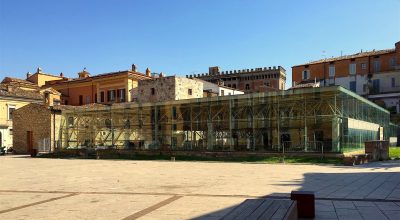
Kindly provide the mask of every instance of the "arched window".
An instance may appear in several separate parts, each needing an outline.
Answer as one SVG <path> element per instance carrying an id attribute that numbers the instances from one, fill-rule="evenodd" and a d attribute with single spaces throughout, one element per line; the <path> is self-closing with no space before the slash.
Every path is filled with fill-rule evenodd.
<path id="1" fill-rule="evenodd" d="M 69 127 L 73 127 L 74 125 L 74 118 L 72 117 L 68 117 L 68 125 Z"/>
<path id="2" fill-rule="evenodd" d="M 107 128 L 111 128 L 111 119 L 105 119 L 105 125 Z"/>

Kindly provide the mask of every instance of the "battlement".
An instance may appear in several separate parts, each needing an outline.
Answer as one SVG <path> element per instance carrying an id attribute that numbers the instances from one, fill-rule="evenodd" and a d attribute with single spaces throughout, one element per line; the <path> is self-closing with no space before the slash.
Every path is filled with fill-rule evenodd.
<path id="1" fill-rule="evenodd" d="M 226 75 L 244 74 L 248 74 L 266 72 L 271 72 L 282 71 L 285 76 L 285 74 L 286 70 L 283 67 L 279 66 L 274 66 L 272 67 L 268 67 L 256 68 L 248 69 L 234 70 L 220 71 L 219 67 L 209 67 L 209 73 L 205 73 L 186 75 L 186 78 L 199 78 L 211 76 Z"/>

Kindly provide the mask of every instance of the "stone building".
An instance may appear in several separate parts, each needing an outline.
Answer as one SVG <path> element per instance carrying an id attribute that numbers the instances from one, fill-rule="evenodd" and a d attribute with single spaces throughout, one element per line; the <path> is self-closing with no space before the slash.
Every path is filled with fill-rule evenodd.
<path id="1" fill-rule="evenodd" d="M 23 107 L 19 109 L 14 112 L 14 117 L 13 121 L 15 129 L 14 130 L 13 148 L 16 153 L 29 153 L 31 149 L 37 149 L 41 151 L 49 151 L 55 147 L 58 135 L 60 124 L 61 111 L 56 107 L 55 108 L 47 106 L 43 104 L 36 103 L 32 103 Z"/>
<path id="2" fill-rule="evenodd" d="M 43 103 L 54 104 L 59 103 L 60 95 L 58 92 L 50 88 L 46 89 L 40 89 L 38 85 L 34 82 L 10 77 L 5 77 L 3 81 L 0 84 L 0 147 L 4 147 L 8 148 L 13 145 L 13 137 L 14 127 L 13 123 L 14 119 L 14 112 L 18 109 L 22 107 L 31 103 Z"/>
<path id="3" fill-rule="evenodd" d="M 52 106 L 47 103 L 31 103 L 20 108 L 14 111 L 13 116 L 14 129 L 13 148 L 17 154 L 30 153 L 30 149 L 36 149 L 40 152 L 51 152 L 60 147 L 60 143 L 64 137 L 61 135 L 60 130 L 61 126 L 65 126 L 68 121 L 63 121 L 61 115 L 62 111 L 71 110 L 69 111 L 88 109 L 93 109 L 100 106 L 105 106 L 100 104 L 92 104 L 80 106 L 56 105 Z"/>
<path id="4" fill-rule="evenodd" d="M 261 92 L 283 90 L 285 89 L 286 75 L 286 71 L 282 66 L 274 67 L 269 67 L 249 69 L 235 70 L 224 71 L 220 71 L 220 68 L 216 66 L 217 67 L 209 67 L 209 72 L 200 74 L 186 75 L 187 78 L 198 78 L 210 82 L 217 84 L 221 84 L 228 87 L 241 90 L 247 93 L 256 92 Z"/>
<path id="5" fill-rule="evenodd" d="M 155 102 L 177 100 L 197 98 L 203 98 L 203 82 L 199 80 L 188 79 L 183 77 L 171 76 L 166 77 L 160 76 L 162 77 L 139 81 L 137 89 L 132 90 L 133 101 L 142 102 Z"/>

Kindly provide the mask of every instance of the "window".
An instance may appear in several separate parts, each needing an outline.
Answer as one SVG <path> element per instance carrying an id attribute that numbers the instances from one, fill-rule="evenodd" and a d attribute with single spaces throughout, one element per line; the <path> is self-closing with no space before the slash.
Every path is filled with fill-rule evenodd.
<path id="1" fill-rule="evenodd" d="M 68 125 L 69 127 L 73 127 L 74 125 L 74 118 L 73 117 L 69 117 L 68 120 Z"/>
<path id="2" fill-rule="evenodd" d="M 366 63 L 361 63 L 361 69 L 365 70 L 366 68 Z"/>
<path id="3" fill-rule="evenodd" d="M 130 129 L 130 119 L 126 119 L 124 124 L 124 128 L 126 129 Z"/>
<path id="4" fill-rule="evenodd" d="M 391 78 L 391 86 L 394 87 L 395 87 L 395 78 Z"/>
<path id="5" fill-rule="evenodd" d="M 395 57 L 391 57 L 390 60 L 390 67 L 394 67 L 396 65 L 396 61 Z"/>
<path id="6" fill-rule="evenodd" d="M 97 103 L 97 93 L 95 93 L 95 95 L 94 102 Z"/>
<path id="7" fill-rule="evenodd" d="M 349 74 L 351 75 L 355 75 L 356 73 L 356 64 L 355 63 L 351 63 L 349 66 Z"/>
<path id="8" fill-rule="evenodd" d="M 81 95 L 79 95 L 79 105 L 83 105 L 83 96 Z"/>
<path id="9" fill-rule="evenodd" d="M 329 77 L 334 77 L 335 75 L 335 66 L 334 65 L 330 65 L 329 68 Z"/>
<path id="10" fill-rule="evenodd" d="M 366 92 L 368 87 L 367 83 L 366 85 L 365 83 L 363 86 L 363 92 Z"/>
<path id="11" fill-rule="evenodd" d="M 64 103 L 64 105 L 68 105 L 68 100 L 65 100 Z"/>
<path id="12" fill-rule="evenodd" d="M 105 101 L 105 95 L 104 91 L 101 91 L 100 96 L 100 102 L 104 103 L 103 102 Z"/>
<path id="13" fill-rule="evenodd" d="M 310 70 L 304 70 L 302 75 L 302 79 L 305 80 L 309 79 L 310 77 Z"/>
<path id="14" fill-rule="evenodd" d="M 248 84 L 246 84 L 245 88 L 246 90 L 250 90 L 250 85 Z"/>
<path id="15" fill-rule="evenodd" d="M 224 96 L 224 90 L 221 90 L 221 96 Z"/>
<path id="16" fill-rule="evenodd" d="M 111 128 L 112 126 L 112 124 L 111 119 L 105 119 L 104 124 L 105 122 L 105 126 L 108 128 Z"/>
<path id="17" fill-rule="evenodd" d="M 188 89 L 188 95 L 192 95 L 192 89 Z"/>
<path id="18" fill-rule="evenodd" d="M 155 88 L 151 88 L 151 95 L 155 95 Z"/>
<path id="19" fill-rule="evenodd" d="M 13 129 L 9 129 L 9 135 L 13 135 Z"/>
<path id="20" fill-rule="evenodd" d="M 356 92 L 356 81 L 351 81 L 350 84 L 350 90 L 354 92 Z"/>
<path id="21" fill-rule="evenodd" d="M 109 90 L 107 91 L 108 101 L 114 101 L 115 99 L 115 90 Z"/>
<path id="22" fill-rule="evenodd" d="M 12 116 L 13 112 L 15 111 L 16 107 L 15 105 L 8 105 L 8 120 L 12 120 L 13 117 Z"/>
<path id="23" fill-rule="evenodd" d="M 127 90 L 123 89 L 119 89 L 118 92 L 118 97 L 120 102 L 125 102 L 125 91 Z"/>
<path id="24" fill-rule="evenodd" d="M 172 112 L 172 117 L 174 120 L 177 119 L 177 108 L 174 106 L 173 105 Z"/>
<path id="25" fill-rule="evenodd" d="M 236 84 L 231 85 L 234 87 L 232 88 L 236 88 Z"/>
<path id="26" fill-rule="evenodd" d="M 373 64 L 374 70 L 374 72 L 379 72 L 380 70 L 380 61 L 378 60 L 374 60 Z"/>
<path id="27" fill-rule="evenodd" d="M 373 79 L 373 93 L 379 93 L 380 91 L 380 80 L 379 79 L 375 79 L 374 81 Z"/>

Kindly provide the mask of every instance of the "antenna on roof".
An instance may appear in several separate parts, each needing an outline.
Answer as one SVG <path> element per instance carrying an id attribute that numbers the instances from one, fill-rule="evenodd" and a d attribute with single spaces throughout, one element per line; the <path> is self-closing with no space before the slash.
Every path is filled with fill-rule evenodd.
<path id="1" fill-rule="evenodd" d="M 343 51 L 341 49 L 341 58 L 343 55 Z"/>

